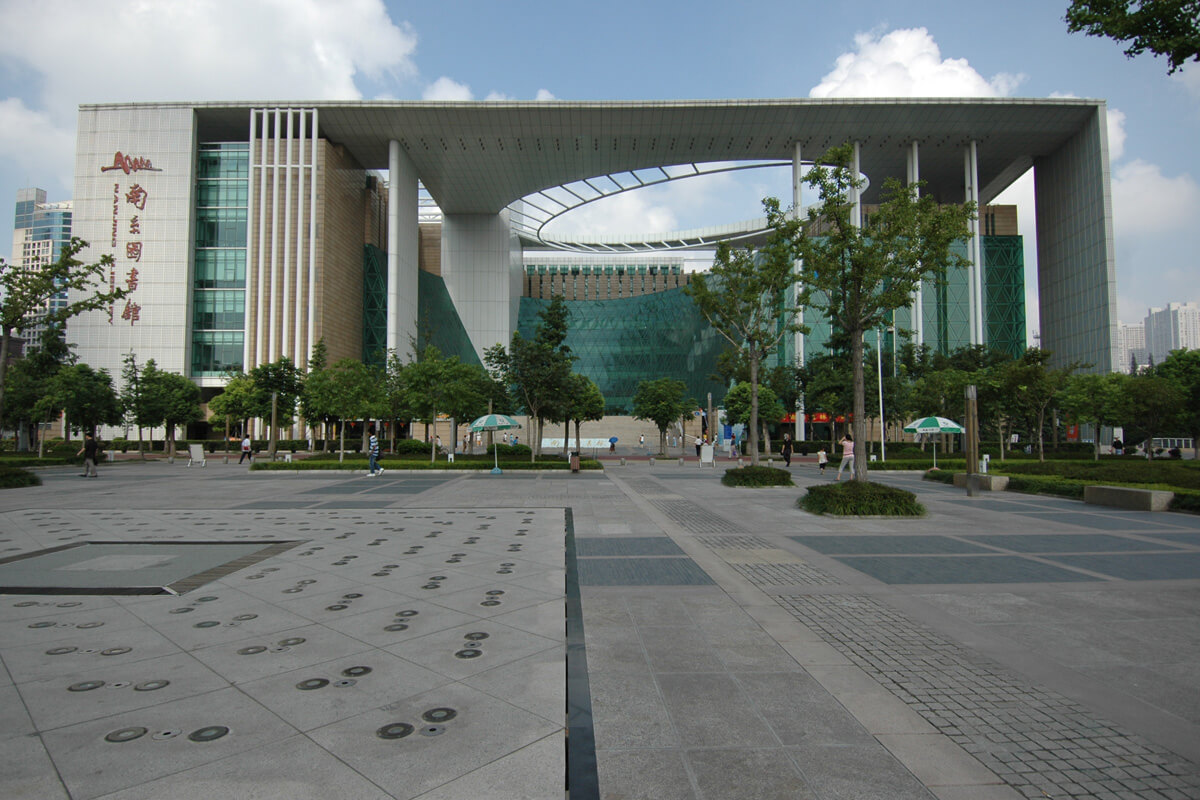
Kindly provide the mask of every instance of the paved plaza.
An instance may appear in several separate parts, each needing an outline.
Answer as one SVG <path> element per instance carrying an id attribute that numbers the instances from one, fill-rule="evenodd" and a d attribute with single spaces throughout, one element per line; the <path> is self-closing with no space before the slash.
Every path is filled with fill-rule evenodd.
<path id="1" fill-rule="evenodd" d="M 568 773 L 572 800 L 861 799 L 1200 798 L 1200 516 L 1111 510 L 1060 499 L 998 492 L 979 497 L 908 474 L 872 476 L 917 492 L 931 513 L 923 520 L 828 519 L 796 510 L 797 489 L 732 489 L 719 484 L 720 471 L 667 460 L 607 464 L 604 473 L 259 473 L 214 459 L 204 468 L 162 463 L 102 465 L 101 478 L 86 481 L 69 467 L 42 470 L 42 487 L 0 493 L 0 798 L 563 798 Z M 791 467 L 799 486 L 826 479 L 809 463 Z"/>

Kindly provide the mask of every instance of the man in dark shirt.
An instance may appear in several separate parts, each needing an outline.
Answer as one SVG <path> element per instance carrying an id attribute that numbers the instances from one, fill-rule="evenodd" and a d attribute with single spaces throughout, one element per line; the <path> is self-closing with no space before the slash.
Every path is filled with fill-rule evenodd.
<path id="1" fill-rule="evenodd" d="M 76 456 L 83 455 L 85 472 L 80 477 L 98 477 L 96 466 L 98 451 L 98 444 L 92 433 L 88 432 L 85 436 L 84 444 Z"/>

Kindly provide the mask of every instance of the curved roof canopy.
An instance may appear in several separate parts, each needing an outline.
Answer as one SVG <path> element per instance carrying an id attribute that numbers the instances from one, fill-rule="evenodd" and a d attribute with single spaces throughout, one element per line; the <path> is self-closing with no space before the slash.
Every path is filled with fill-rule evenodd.
<path id="1" fill-rule="evenodd" d="M 610 102 L 358 102 L 161 104 L 196 108 L 200 140 L 246 140 L 251 108 L 318 108 L 320 136 L 342 145 L 367 169 L 387 169 L 388 140 L 399 140 L 430 194 L 446 214 L 497 213 L 517 199 L 542 190 L 598 176 L 676 165 L 745 160 L 791 160 L 796 141 L 806 162 L 847 139 L 862 142 L 862 171 L 872 181 L 863 201 L 875 202 L 884 177 L 906 175 L 906 151 L 911 142 L 918 141 L 920 176 L 938 200 L 957 201 L 963 197 L 963 146 L 977 140 L 981 202 L 987 202 L 1030 167 L 1036 158 L 1053 153 L 1105 108 L 1102 100 L 987 98 L 751 100 Z"/>

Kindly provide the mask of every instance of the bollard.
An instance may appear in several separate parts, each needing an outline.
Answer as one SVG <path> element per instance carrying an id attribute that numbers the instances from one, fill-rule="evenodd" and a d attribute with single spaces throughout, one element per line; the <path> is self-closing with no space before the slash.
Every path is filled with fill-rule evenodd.
<path id="1" fill-rule="evenodd" d="M 745 465 L 744 464 L 743 459 L 739 457 L 737 460 L 738 467 L 741 468 Z"/>
<path id="2" fill-rule="evenodd" d="M 650 466 L 654 466 L 656 462 L 656 460 L 654 457 L 650 457 L 649 460 L 649 464 Z"/>
<path id="3" fill-rule="evenodd" d="M 620 466 L 624 467 L 625 465 L 626 467 L 626 461 L 625 457 L 621 457 L 620 460 Z"/>
<path id="4" fill-rule="evenodd" d="M 773 459 L 768 459 L 767 464 L 768 468 L 773 468 Z"/>
<path id="5" fill-rule="evenodd" d="M 678 464 L 679 466 L 683 466 L 685 462 L 685 459 L 681 456 L 678 460 Z"/>

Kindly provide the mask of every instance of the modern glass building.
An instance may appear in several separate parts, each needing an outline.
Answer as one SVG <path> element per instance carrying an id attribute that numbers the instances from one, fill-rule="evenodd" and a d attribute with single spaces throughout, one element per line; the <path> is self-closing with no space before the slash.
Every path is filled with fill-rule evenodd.
<path id="1" fill-rule="evenodd" d="M 130 288 L 126 301 L 76 319 L 69 335 L 83 361 L 116 374 L 131 349 L 215 392 L 225 383 L 224 373 L 288 357 L 303 368 L 316 340 L 325 339 L 329 359 L 376 359 L 423 336 L 468 359 L 510 339 L 535 312 L 536 300 L 568 286 L 577 309 L 579 348 L 606 375 L 613 400 L 628 396 L 635 366 L 686 371 L 693 391 L 704 395 L 712 351 L 680 290 L 687 270 L 676 271 L 682 252 L 711 250 L 718 242 L 753 243 L 763 226 L 761 219 L 701 229 L 559 241 L 546 234 L 556 217 L 605 197 L 672 180 L 746 165 L 791 168 L 795 193 L 784 204 L 804 208 L 802 173 L 832 144 L 853 142 L 860 172 L 871 181 L 855 205 L 868 209 L 887 177 L 918 180 L 941 202 L 989 202 L 1023 173 L 1034 170 L 1042 344 L 1060 359 L 1111 367 L 1116 331 L 1111 209 L 1104 102 L 1078 99 L 937 98 L 604 103 L 143 103 L 86 105 L 79 111 L 73 231 L 92 245 L 85 257 L 114 256 L 109 283 Z M 963 246 L 972 266 L 943 285 L 924 287 L 907 322 L 898 313 L 897 328 L 911 329 L 915 340 L 948 350 L 962 344 L 1023 345 L 1022 270 L 1018 233 L 985 216 Z M 820 321 L 807 320 L 815 330 L 781 357 L 794 357 L 820 344 Z M 435 223 L 422 203 L 421 191 L 441 210 Z M 563 263 L 535 254 L 557 251 Z"/>
<path id="2" fill-rule="evenodd" d="M 73 204 L 69 201 L 47 203 L 47 192 L 39 188 L 18 189 L 15 207 L 12 257 L 9 263 L 21 270 L 35 270 L 58 259 L 64 246 L 70 241 L 72 230 Z M 46 326 L 39 321 L 24 332 L 26 344 L 35 346 Z M 42 313 L 64 308 L 68 299 L 65 291 L 51 297 Z"/>

